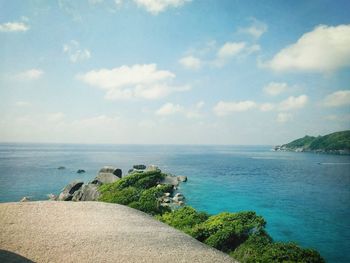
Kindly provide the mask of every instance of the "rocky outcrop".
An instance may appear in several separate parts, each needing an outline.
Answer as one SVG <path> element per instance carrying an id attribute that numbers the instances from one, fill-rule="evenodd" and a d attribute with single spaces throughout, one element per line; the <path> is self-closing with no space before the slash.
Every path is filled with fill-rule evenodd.
<path id="1" fill-rule="evenodd" d="M 90 182 L 86 184 L 81 181 L 74 181 L 67 185 L 57 197 L 51 194 L 49 196 L 49 200 L 68 201 L 97 201 L 101 195 L 99 191 L 99 186 L 106 184 L 113 183 L 121 179 L 122 175 L 122 170 L 118 168 L 111 166 L 106 166 L 101 168 L 96 177 Z M 171 174 L 165 174 L 165 177 L 160 181 L 158 186 L 161 186 L 163 184 L 168 184 L 173 186 L 171 193 L 165 193 L 163 197 L 159 197 L 160 205 L 165 206 L 171 207 L 172 209 L 184 204 L 185 197 L 181 193 L 177 192 L 179 184 L 187 181 L 187 176 L 175 176 Z M 151 165 L 147 167 L 141 164 L 139 165 L 134 165 L 133 169 L 129 170 L 129 176 L 131 172 L 132 173 L 144 173 L 152 171 L 153 172 L 155 171 L 161 173 L 161 171 L 157 165 Z"/>
<path id="2" fill-rule="evenodd" d="M 99 191 L 98 190 L 98 185 L 94 184 L 84 184 L 82 187 L 73 194 L 72 201 L 97 201 L 100 195 Z"/>
<path id="3" fill-rule="evenodd" d="M 146 165 L 142 164 L 136 164 L 138 165 L 133 165 L 133 168 L 139 170 L 145 170 L 146 169 Z"/>
<path id="4" fill-rule="evenodd" d="M 95 184 L 99 185 L 107 183 L 112 183 L 120 179 L 121 178 L 117 176 L 112 173 L 99 173 L 91 183 L 91 184 Z"/>
<path id="5" fill-rule="evenodd" d="M 122 177 L 122 170 L 118 168 L 116 168 L 112 166 L 104 166 L 103 169 L 102 167 L 98 173 L 98 176 L 100 176 L 108 174 L 112 174 L 120 178 Z"/>
<path id="6" fill-rule="evenodd" d="M 79 181 L 75 180 L 67 185 L 62 191 L 59 195 L 58 200 L 61 201 L 68 201 L 72 200 L 73 196 L 74 193 L 81 188 L 81 187 L 84 183 L 83 181 Z"/>

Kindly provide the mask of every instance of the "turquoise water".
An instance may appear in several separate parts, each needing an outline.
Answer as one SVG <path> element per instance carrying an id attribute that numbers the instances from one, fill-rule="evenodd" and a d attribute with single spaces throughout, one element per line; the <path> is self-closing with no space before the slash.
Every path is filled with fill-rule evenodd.
<path id="1" fill-rule="evenodd" d="M 35 200 L 46 199 L 48 193 L 57 193 L 69 182 L 78 178 L 89 182 L 95 175 L 101 166 L 112 165 L 122 168 L 124 173 L 135 163 L 158 164 L 162 170 L 179 175 L 186 175 L 189 179 L 187 183 L 181 185 L 181 190 L 187 198 L 188 203 L 198 209 L 213 213 L 228 211 L 254 210 L 268 221 L 267 229 L 275 240 L 295 241 L 302 245 L 318 249 L 328 262 L 339 263 L 350 263 L 350 156 L 323 155 L 306 153 L 272 152 L 270 146 L 153 146 L 131 145 L 79 145 L 35 144 L 0 144 L 0 202 L 18 201 L 24 196 L 29 196 Z M 87 170 L 86 174 L 76 174 L 77 169 Z M 66 170 L 57 170 L 58 166 L 66 166 Z"/>

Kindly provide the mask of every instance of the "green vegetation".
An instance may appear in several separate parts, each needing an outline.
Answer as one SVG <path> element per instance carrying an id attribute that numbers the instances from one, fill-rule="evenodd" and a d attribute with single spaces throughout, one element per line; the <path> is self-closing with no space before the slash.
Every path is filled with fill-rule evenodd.
<path id="1" fill-rule="evenodd" d="M 195 226 L 200 224 L 207 220 L 209 217 L 209 215 L 203 212 L 198 212 L 193 208 L 189 206 L 185 206 L 174 211 L 165 213 L 161 216 L 156 216 L 158 217 L 156 218 L 165 223 L 186 233 L 192 235 L 193 229 Z"/>
<path id="2" fill-rule="evenodd" d="M 122 204 L 145 212 L 155 216 L 159 220 L 188 234 L 200 241 L 206 244 L 229 254 L 242 263 L 289 262 L 322 263 L 324 262 L 318 252 L 310 249 L 304 249 L 293 243 L 287 243 L 273 242 L 272 238 L 266 233 L 265 228 L 266 223 L 264 218 L 251 211 L 234 213 L 230 213 L 226 212 L 210 216 L 206 213 L 200 212 L 189 206 L 182 207 L 173 211 L 168 208 L 160 205 L 160 200 L 164 195 L 164 193 L 173 193 L 173 185 L 159 185 L 159 182 L 166 176 L 158 170 L 141 173 L 135 172 L 113 183 L 100 186 L 99 190 L 101 191 L 100 201 Z"/>
<path id="3" fill-rule="evenodd" d="M 301 248 L 301 247 L 293 243 L 286 243 L 278 242 L 274 243 L 269 235 L 265 231 L 261 231 L 256 233 L 252 235 L 234 251 L 230 253 L 230 255 L 241 262 L 249 263 L 278 262 L 289 262 L 312 263 L 320 263 L 325 262 L 323 258 L 314 250 Z"/>
<path id="4" fill-rule="evenodd" d="M 324 261 L 317 251 L 309 249 L 304 249 L 293 243 L 284 243 L 278 242 L 274 243 L 271 237 L 266 233 L 265 228 L 266 222 L 262 217 L 251 211 L 234 213 L 223 212 L 217 215 L 209 216 L 205 213 L 199 212 L 192 207 L 186 206 L 174 211 L 165 213 L 157 218 L 161 221 L 166 223 L 190 235 L 200 241 L 229 254 L 236 259 L 243 263 L 294 262 L 317 263 L 323 263 Z"/>
<path id="5" fill-rule="evenodd" d="M 135 172 L 113 183 L 100 186 L 99 190 L 101 194 L 99 201 L 122 204 L 123 205 L 127 205 L 131 207 L 153 215 L 161 214 L 170 210 L 169 208 L 161 206 L 159 198 L 163 196 L 167 192 L 172 193 L 173 189 L 173 185 L 165 185 L 157 186 L 161 180 L 166 176 L 159 171 L 149 171 L 144 173 Z"/>
<path id="6" fill-rule="evenodd" d="M 305 151 L 317 151 L 330 152 L 343 151 L 350 152 L 350 131 L 340 131 L 342 132 L 337 132 L 323 136 L 314 137 L 310 136 L 306 136 L 302 138 L 293 141 L 289 143 L 281 146 L 289 150 L 295 150 L 301 147 Z"/>

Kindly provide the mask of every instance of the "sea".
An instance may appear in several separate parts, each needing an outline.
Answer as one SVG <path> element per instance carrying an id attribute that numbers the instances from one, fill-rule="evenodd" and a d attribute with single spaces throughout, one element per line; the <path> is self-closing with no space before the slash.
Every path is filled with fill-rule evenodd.
<path id="1" fill-rule="evenodd" d="M 111 165 L 121 168 L 124 175 L 135 164 L 156 164 L 163 172 L 187 176 L 189 180 L 181 185 L 179 190 L 185 195 L 188 204 L 199 210 L 214 214 L 226 211 L 232 212 L 252 210 L 266 219 L 268 231 L 275 241 L 293 241 L 305 247 L 317 249 L 329 263 L 350 263 L 350 156 L 287 152 L 274 152 L 271 146 L 217 146 L 167 145 L 85 145 L 63 144 L 0 144 L 0 202 L 15 202 L 26 196 L 33 200 L 46 200 L 49 193 L 58 194 L 63 187 L 73 180 L 78 179 L 88 182 L 94 178 L 101 167 Z M 77 169 L 84 169 L 86 173 L 78 174 Z M 56 169 L 61 166 L 67 169 Z"/>

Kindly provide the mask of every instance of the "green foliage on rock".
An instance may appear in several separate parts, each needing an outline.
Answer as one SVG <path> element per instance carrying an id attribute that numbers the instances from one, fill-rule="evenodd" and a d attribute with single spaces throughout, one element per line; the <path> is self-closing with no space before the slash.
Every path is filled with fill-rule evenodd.
<path id="1" fill-rule="evenodd" d="M 306 249 L 301 247 L 294 243 L 288 243 L 276 242 L 275 244 L 265 231 L 263 231 L 252 235 L 242 244 L 234 251 L 230 255 L 242 263 L 264 263 L 270 262 L 285 263 L 289 262 L 312 263 L 324 263 L 324 260 L 317 251 L 310 249 Z"/>
<path id="2" fill-rule="evenodd" d="M 173 192 L 173 185 L 165 185 L 157 186 L 164 177 L 165 175 L 158 170 L 154 171 L 150 171 L 141 173 L 139 172 L 135 172 L 113 183 L 100 186 L 99 190 L 101 194 L 99 201 L 115 203 L 129 206 L 153 215 L 160 214 L 170 210 L 169 209 L 161 206 L 159 198 L 166 192 Z"/>
<path id="3" fill-rule="evenodd" d="M 257 216 L 255 212 L 250 211 L 246 212 L 230 213 L 226 212 L 222 213 L 209 217 L 209 219 L 202 223 L 194 227 L 191 235 L 197 239 L 207 244 L 220 250 L 225 252 L 230 251 L 234 249 L 247 239 L 251 232 L 257 231 L 264 227 L 266 223 L 264 219 L 260 216 Z"/>
<path id="4" fill-rule="evenodd" d="M 209 215 L 203 212 L 199 212 L 197 211 L 193 208 L 189 206 L 185 206 L 174 211 L 169 212 L 157 217 L 159 220 L 184 232 L 188 234 L 192 234 L 192 229 L 197 225 L 201 223 L 202 223 L 208 219 Z"/>
<path id="5" fill-rule="evenodd" d="M 131 207 L 150 214 L 153 215 L 162 214 L 165 212 L 169 212 L 171 208 L 161 206 L 159 198 L 163 196 L 165 192 L 169 192 L 169 185 L 162 185 L 164 186 L 157 187 L 157 186 L 143 191 L 140 197 L 137 201 L 130 203 L 129 206 Z"/>

